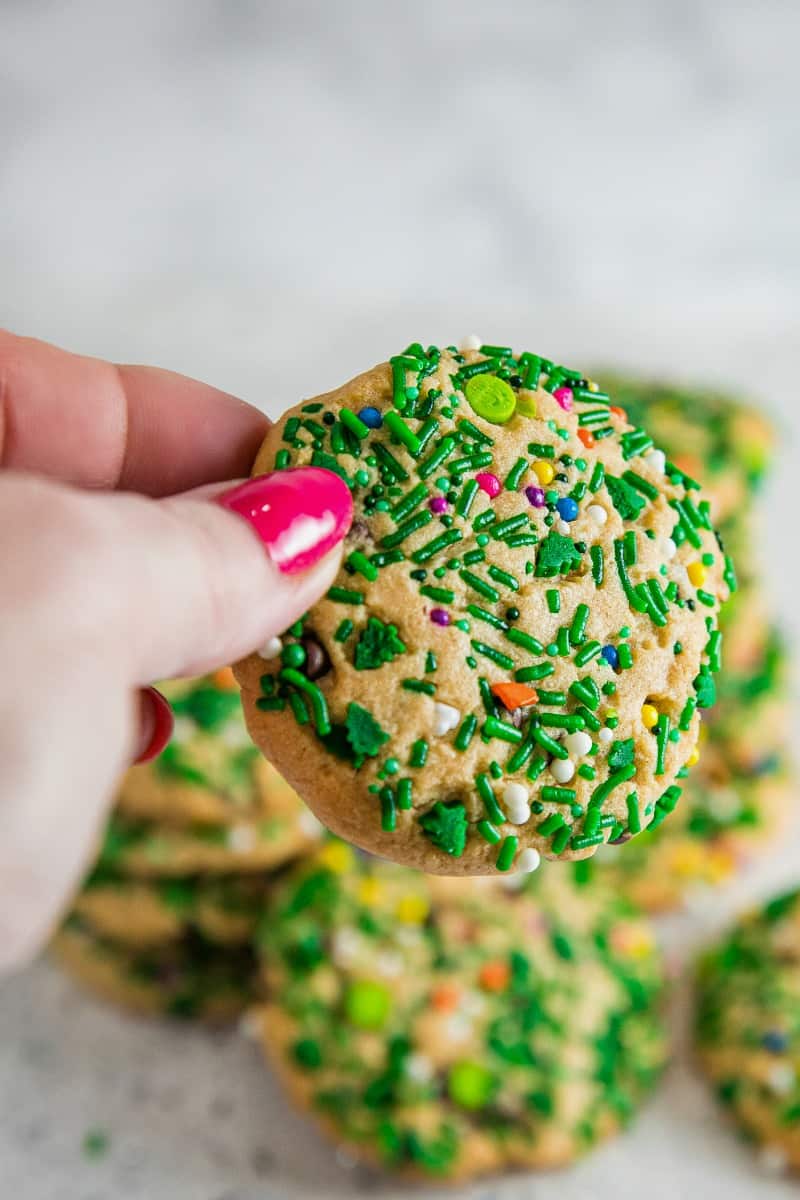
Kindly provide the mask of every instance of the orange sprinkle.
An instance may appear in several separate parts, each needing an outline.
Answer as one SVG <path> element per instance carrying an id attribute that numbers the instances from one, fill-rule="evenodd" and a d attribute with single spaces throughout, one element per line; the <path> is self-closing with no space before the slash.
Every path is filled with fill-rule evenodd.
<path id="1" fill-rule="evenodd" d="M 595 440 L 594 436 L 590 430 L 585 428 L 579 428 L 577 432 L 578 437 L 586 448 L 592 448 L 595 444 Z"/>
<path id="2" fill-rule="evenodd" d="M 497 960 L 484 964 L 479 973 L 479 981 L 482 988 L 490 992 L 503 992 L 508 985 L 510 977 L 510 969 L 504 961 Z"/>
<path id="3" fill-rule="evenodd" d="M 431 995 L 431 1001 L 434 1008 L 440 1012 L 450 1012 L 457 1008 L 460 998 L 460 993 L 458 988 L 450 984 L 441 984 L 434 989 Z"/>
<path id="4" fill-rule="evenodd" d="M 215 686 L 222 690 L 233 690 L 238 686 L 231 667 L 223 667 L 213 672 L 212 679 Z"/>
<path id="5" fill-rule="evenodd" d="M 492 683 L 490 690 L 510 713 L 517 708 L 531 705 L 538 701 L 538 694 L 536 690 L 524 684 L 512 682 Z"/>
<path id="6" fill-rule="evenodd" d="M 621 407 L 612 405 L 609 408 L 610 413 L 614 414 L 624 420 L 627 420 L 627 415 L 625 410 Z"/>

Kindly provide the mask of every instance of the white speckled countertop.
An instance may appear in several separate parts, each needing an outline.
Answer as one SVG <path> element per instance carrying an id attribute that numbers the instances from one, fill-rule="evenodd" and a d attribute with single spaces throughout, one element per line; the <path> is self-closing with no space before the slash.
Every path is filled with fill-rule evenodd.
<path id="1" fill-rule="evenodd" d="M 577 363 L 616 362 L 722 383 L 745 383 L 779 415 L 787 434 L 784 455 L 765 505 L 768 573 L 785 625 L 798 634 L 796 539 L 788 520 L 796 510 L 800 301 L 800 94 L 797 68 L 800 10 L 791 0 L 644 0 L 565 0 L 554 2 L 426 0 L 141 0 L 125 6 L 97 0 L 0 0 L 0 323 L 88 352 L 159 363 L 202 376 L 276 412 L 300 395 L 333 385 L 409 340 L 450 341 L 472 330 Z M 44 963 L 0 986 L 0 1195 L 28 1200 L 249 1200 L 400 1191 L 342 1163 L 286 1107 L 254 1051 L 241 1037 L 134 1023 L 89 1001 Z M 632 1132 L 563 1175 L 488 1181 L 464 1192 L 477 1200 L 633 1200 L 646 1188 L 649 1200 L 782 1198 L 797 1188 L 766 1176 L 724 1127 L 704 1087 L 682 1061 Z M 745 901 L 800 876 L 798 836 L 736 888 L 664 926 L 676 959 Z M 94 1126 L 109 1132 L 108 1152 L 93 1162 L 81 1155 L 82 1136 Z M 678 996 L 678 1029 L 687 1008 Z"/>

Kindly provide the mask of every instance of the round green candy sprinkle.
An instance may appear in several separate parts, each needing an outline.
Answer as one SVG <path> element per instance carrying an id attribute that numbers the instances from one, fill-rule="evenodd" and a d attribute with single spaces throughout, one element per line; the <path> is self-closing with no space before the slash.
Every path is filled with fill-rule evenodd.
<path id="1" fill-rule="evenodd" d="M 481 547 L 485 547 L 489 543 L 490 539 L 488 535 L 484 533 L 479 533 L 476 538 L 477 545 Z"/>
<path id="2" fill-rule="evenodd" d="M 450 482 L 449 477 L 443 476 L 435 480 L 434 486 L 440 491 L 445 492 L 450 488 Z"/>
<path id="3" fill-rule="evenodd" d="M 446 418 L 452 418 L 453 414 L 453 409 L 448 406 L 444 406 L 441 410 L 441 414 Z"/>
<path id="4" fill-rule="evenodd" d="M 613 695 L 616 691 L 616 684 L 612 681 L 608 681 L 602 685 L 601 691 L 606 695 Z"/>
<path id="5" fill-rule="evenodd" d="M 377 465 L 377 457 L 373 454 L 371 454 L 366 457 L 365 461 L 368 466 L 373 466 Z"/>
<path id="6" fill-rule="evenodd" d="M 551 656 L 557 656 L 559 650 L 558 646 L 554 643 L 549 643 L 546 648 L 546 653 Z"/>
<path id="7" fill-rule="evenodd" d="M 575 464 L 576 468 L 580 471 L 585 471 L 588 465 L 586 460 L 582 458 L 575 458 Z"/>
<path id="8" fill-rule="evenodd" d="M 348 986 L 344 999 L 345 1017 L 350 1024 L 362 1030 L 377 1030 L 383 1027 L 389 1015 L 391 1007 L 391 993 L 386 986 L 376 981 L 359 980 L 353 982 Z"/>
<path id="9" fill-rule="evenodd" d="M 283 647 L 281 654 L 281 660 L 284 666 L 297 668 L 302 666 L 306 660 L 306 652 L 303 646 L 298 643 L 291 643 Z"/>
<path id="10" fill-rule="evenodd" d="M 447 1082 L 448 1092 L 453 1102 L 463 1108 L 470 1110 L 475 1110 L 485 1107 L 491 1099 L 496 1089 L 496 1080 L 491 1071 L 481 1063 L 463 1060 L 454 1064 L 450 1069 Z"/>
<path id="11" fill-rule="evenodd" d="M 683 649 L 682 643 L 680 641 L 676 641 L 673 646 L 673 651 L 676 656 L 682 653 Z"/>
<path id="12" fill-rule="evenodd" d="M 384 763 L 384 771 L 390 775 L 396 774 L 400 768 L 400 764 L 397 758 L 391 757 Z"/>
<path id="13" fill-rule="evenodd" d="M 313 1039 L 309 1038 L 297 1040 L 292 1048 L 292 1056 L 298 1064 L 308 1070 L 318 1069 L 322 1064 L 322 1052 L 318 1042 Z"/>
<path id="14" fill-rule="evenodd" d="M 676 743 L 680 741 L 680 731 L 677 729 L 673 729 L 668 736 L 669 741 Z"/>
<path id="15" fill-rule="evenodd" d="M 701 561 L 704 565 L 708 567 L 712 566 L 714 562 L 714 557 L 711 553 L 707 552 L 702 555 Z"/>
<path id="16" fill-rule="evenodd" d="M 516 406 L 516 396 L 509 384 L 489 374 L 483 374 L 470 377 L 465 386 L 465 397 L 476 414 L 491 423 L 501 425 L 506 423 L 513 416 Z"/>
<path id="17" fill-rule="evenodd" d="M 368 472 L 363 469 L 358 469 L 355 474 L 355 481 L 361 486 L 366 486 L 370 477 Z"/>
<path id="18" fill-rule="evenodd" d="M 452 558 L 447 561 L 446 565 L 448 570 L 456 570 L 460 568 L 461 564 L 460 560 L 457 558 Z"/>
<path id="19" fill-rule="evenodd" d="M 559 493 L 554 490 L 548 490 L 545 494 L 545 498 L 547 502 L 552 504 L 556 503 L 559 498 Z"/>
<path id="20" fill-rule="evenodd" d="M 466 664 L 472 669 L 476 669 L 478 664 L 476 659 L 470 655 L 465 658 Z"/>

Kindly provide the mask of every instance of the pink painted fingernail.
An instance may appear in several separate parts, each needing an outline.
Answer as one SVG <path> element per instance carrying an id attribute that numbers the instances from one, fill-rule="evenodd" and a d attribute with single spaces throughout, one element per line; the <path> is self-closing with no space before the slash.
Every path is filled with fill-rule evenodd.
<path id="1" fill-rule="evenodd" d="M 268 475 L 256 477 L 217 497 L 218 503 L 247 520 L 261 539 L 271 559 L 282 573 L 293 574 L 310 568 L 325 556 L 345 536 L 352 522 L 353 504 L 349 488 L 337 474 L 318 467 L 302 467 L 282 470 Z"/>

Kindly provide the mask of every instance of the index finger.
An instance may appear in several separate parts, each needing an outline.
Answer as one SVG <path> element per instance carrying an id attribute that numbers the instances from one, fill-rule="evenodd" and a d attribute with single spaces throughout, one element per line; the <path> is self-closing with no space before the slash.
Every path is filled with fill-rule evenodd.
<path id="1" fill-rule="evenodd" d="M 70 353 L 34 339 L 18 337 L 0 329 L 0 466 L 41 473 L 78 486 L 132 490 L 152 496 L 169 495 L 208 483 L 247 476 L 269 423 L 263 414 L 241 400 L 188 377 L 152 367 L 118 365 Z"/>

